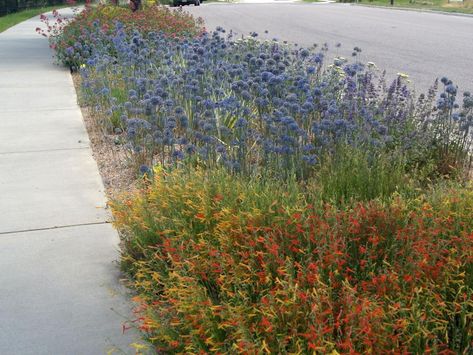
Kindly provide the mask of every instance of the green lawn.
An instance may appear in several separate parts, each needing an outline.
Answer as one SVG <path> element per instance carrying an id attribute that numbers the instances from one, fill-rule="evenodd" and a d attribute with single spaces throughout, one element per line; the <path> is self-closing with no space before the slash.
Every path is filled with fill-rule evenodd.
<path id="1" fill-rule="evenodd" d="M 57 9 L 63 7 L 67 7 L 70 5 L 55 5 L 57 6 L 41 7 L 42 8 L 29 9 L 3 16 L 0 17 L 0 33 L 13 26 L 19 23 L 38 15 L 42 13 L 52 11 L 53 9 Z"/>
<path id="2" fill-rule="evenodd" d="M 473 14 L 473 0 L 464 0 L 464 2 L 457 2 L 451 1 L 449 4 L 448 0 L 394 0 L 394 7 L 400 7 L 418 9 L 422 9 L 442 11 L 451 12 L 468 13 Z M 390 0 L 362 0 L 357 3 L 365 5 L 390 6 Z"/>

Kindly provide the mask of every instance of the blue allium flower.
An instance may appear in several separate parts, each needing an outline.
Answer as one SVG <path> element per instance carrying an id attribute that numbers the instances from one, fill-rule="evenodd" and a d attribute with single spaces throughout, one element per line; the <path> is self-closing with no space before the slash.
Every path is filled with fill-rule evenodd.
<path id="1" fill-rule="evenodd" d="M 152 170 L 146 165 L 141 165 L 139 171 L 142 176 L 144 176 L 151 177 L 153 174 Z"/>
<path id="2" fill-rule="evenodd" d="M 276 176 L 288 176 L 292 174 L 311 175 L 324 155 L 332 159 L 339 144 L 347 145 L 352 149 L 362 149 L 375 157 L 380 152 L 401 152 L 407 156 L 413 151 L 420 155 L 434 138 L 444 143 L 455 137 L 469 137 L 473 123 L 473 98 L 467 91 L 463 95 L 461 108 L 455 99 L 459 89 L 447 78 L 440 79 L 444 86 L 437 102 L 434 89 L 419 99 L 418 106 L 406 81 L 398 78 L 387 85 L 361 63 L 338 57 L 332 67 L 323 65 L 327 45 L 300 48 L 283 43 L 252 40 L 235 41 L 234 33 L 225 34 L 222 28 L 193 39 L 175 39 L 158 32 L 142 33 L 135 31 L 127 32 L 121 23 L 108 33 L 104 33 L 97 22 L 92 41 L 80 40 L 68 49 L 63 49 L 65 55 L 87 65 L 80 68 L 86 102 L 104 119 L 106 132 L 117 132 L 117 126 L 121 131 L 119 140 L 125 140 L 123 147 L 151 167 L 158 161 L 163 164 L 187 164 L 185 157 L 197 154 L 192 161 L 205 161 L 204 165 L 223 166 L 231 170 L 257 175 L 264 170 Z M 356 46 L 353 51 L 356 55 L 362 51 Z M 449 127 L 443 132 L 439 127 Z"/>
<path id="3" fill-rule="evenodd" d="M 457 88 L 452 84 L 448 84 L 445 89 L 446 92 L 452 95 L 456 95 L 457 91 Z"/>

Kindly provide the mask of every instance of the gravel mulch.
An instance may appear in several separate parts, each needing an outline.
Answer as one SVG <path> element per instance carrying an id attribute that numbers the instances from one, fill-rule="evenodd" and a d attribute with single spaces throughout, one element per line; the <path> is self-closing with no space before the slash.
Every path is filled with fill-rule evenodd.
<path id="1" fill-rule="evenodd" d="M 125 150 L 121 144 L 118 135 L 106 134 L 97 122 L 97 119 L 89 108 L 81 105 L 82 116 L 88 133 L 93 155 L 97 163 L 108 198 L 111 199 L 121 194 L 132 191 L 137 188 L 138 181 L 137 176 L 136 169 L 127 157 Z M 80 77 L 78 74 L 73 74 L 73 80 L 76 88 L 76 92 L 79 93 Z"/>

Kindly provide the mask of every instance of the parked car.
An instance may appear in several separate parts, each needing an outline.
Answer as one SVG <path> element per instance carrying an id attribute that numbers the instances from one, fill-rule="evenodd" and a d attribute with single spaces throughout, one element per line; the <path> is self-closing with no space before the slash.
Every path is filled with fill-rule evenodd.
<path id="1" fill-rule="evenodd" d="M 193 4 L 196 6 L 200 6 L 202 0 L 173 0 L 173 6 L 175 7 L 180 6 Z"/>

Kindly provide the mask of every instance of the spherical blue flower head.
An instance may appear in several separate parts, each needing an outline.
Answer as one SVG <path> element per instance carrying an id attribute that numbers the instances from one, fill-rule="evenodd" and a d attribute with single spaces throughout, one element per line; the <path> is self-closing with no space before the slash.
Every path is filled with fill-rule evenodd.
<path id="1" fill-rule="evenodd" d="M 241 169 L 241 164 L 237 161 L 231 161 L 230 164 L 231 162 L 230 168 L 235 172 L 239 172 Z"/>
<path id="2" fill-rule="evenodd" d="M 300 105 L 296 102 L 293 102 L 289 104 L 288 108 L 294 113 L 298 113 L 302 111 L 302 109 Z"/>
<path id="3" fill-rule="evenodd" d="M 205 51 L 205 48 L 201 46 L 199 47 L 195 50 L 198 55 L 204 55 Z"/>
<path id="4" fill-rule="evenodd" d="M 463 94 L 464 97 L 470 97 L 471 95 L 472 94 L 468 91 L 465 91 Z"/>
<path id="5" fill-rule="evenodd" d="M 215 108 L 215 104 L 212 100 L 208 99 L 205 99 L 202 103 L 204 107 L 204 109 L 209 110 L 209 112 L 211 112 L 210 110 L 213 110 Z"/>
<path id="6" fill-rule="evenodd" d="M 235 82 L 231 84 L 231 89 L 237 93 L 241 92 L 240 91 L 240 88 L 237 83 L 235 83 Z"/>
<path id="7" fill-rule="evenodd" d="M 332 129 L 332 121 L 327 119 L 322 119 L 320 123 L 320 127 L 324 130 L 328 130 Z"/>
<path id="8" fill-rule="evenodd" d="M 330 115 L 334 115 L 338 113 L 338 108 L 335 102 L 332 101 L 329 106 L 327 110 L 327 113 Z"/>
<path id="9" fill-rule="evenodd" d="M 322 128 L 320 123 L 318 122 L 314 122 L 312 125 L 312 132 L 317 135 L 321 133 Z"/>
<path id="10" fill-rule="evenodd" d="M 277 71 L 275 70 L 274 69 L 275 74 L 276 72 L 280 74 L 281 74 L 282 72 L 283 74 L 286 69 L 286 65 L 282 63 L 278 63 L 277 67 Z"/>
<path id="11" fill-rule="evenodd" d="M 376 138 L 372 138 L 370 142 L 370 144 L 374 147 L 380 147 L 382 146 L 382 142 L 380 140 Z"/>
<path id="12" fill-rule="evenodd" d="M 384 125 L 379 125 L 377 128 L 377 132 L 381 135 L 386 135 L 388 131 L 388 128 Z"/>
<path id="13" fill-rule="evenodd" d="M 88 66 L 95 66 L 97 61 L 95 58 L 89 58 L 86 63 L 87 63 Z"/>
<path id="14" fill-rule="evenodd" d="M 324 54 L 320 52 L 318 53 L 313 57 L 313 61 L 318 64 L 322 63 L 322 62 L 324 58 Z"/>
<path id="15" fill-rule="evenodd" d="M 307 163 L 309 165 L 315 165 L 317 162 L 317 156 L 315 155 L 303 155 L 302 157 L 303 161 Z"/>
<path id="16" fill-rule="evenodd" d="M 210 131 L 214 130 L 214 125 L 213 125 L 210 123 L 206 122 L 203 126 L 203 130 L 206 132 L 212 132 Z"/>
<path id="17" fill-rule="evenodd" d="M 177 143 L 180 145 L 187 145 L 189 142 L 187 137 L 181 137 L 177 139 Z"/>
<path id="18" fill-rule="evenodd" d="M 132 43 L 136 45 L 138 45 L 140 42 L 140 38 L 138 34 L 136 34 L 136 35 L 132 37 Z"/>
<path id="19" fill-rule="evenodd" d="M 201 158 L 206 159 L 208 158 L 208 151 L 207 147 L 201 147 L 200 149 L 199 147 L 198 153 Z"/>
<path id="20" fill-rule="evenodd" d="M 173 119 L 175 118 L 168 118 L 166 122 L 165 127 L 166 128 L 170 130 L 174 129 L 175 127 L 176 129 L 177 124 L 175 120 Z"/>
<path id="21" fill-rule="evenodd" d="M 179 150 L 175 150 L 172 154 L 173 159 L 178 160 L 183 160 L 185 156 L 183 152 Z"/>
<path id="22" fill-rule="evenodd" d="M 306 112 L 310 112 L 314 110 L 315 108 L 313 104 L 309 101 L 306 101 L 302 106 L 302 110 L 303 108 Z"/>
<path id="23" fill-rule="evenodd" d="M 153 106 L 157 106 L 161 104 L 162 102 L 162 101 L 161 97 L 157 96 L 152 96 L 150 100 L 150 102 Z"/>
<path id="24" fill-rule="evenodd" d="M 291 93 L 286 96 L 286 100 L 291 103 L 294 102 L 296 102 L 298 99 L 297 95 L 293 93 Z"/>
<path id="25" fill-rule="evenodd" d="M 279 52 L 274 52 L 272 55 L 272 59 L 275 61 L 280 61 L 281 59 L 281 53 Z"/>
<path id="26" fill-rule="evenodd" d="M 174 139 L 173 137 L 167 135 L 166 134 L 162 140 L 162 144 L 167 145 L 165 146 L 170 146 L 174 145 L 175 140 Z"/>
<path id="27" fill-rule="evenodd" d="M 226 153 L 226 147 L 223 145 L 219 144 L 218 146 L 217 144 L 216 151 L 217 153 L 222 154 Z"/>
<path id="28" fill-rule="evenodd" d="M 439 98 L 437 101 L 437 108 L 441 109 L 446 107 L 446 104 L 447 102 L 445 98 Z"/>
<path id="29" fill-rule="evenodd" d="M 271 86 L 275 86 L 282 83 L 284 81 L 284 77 L 279 75 L 278 76 L 274 76 L 274 74 L 269 80 L 268 84 Z"/>
<path id="30" fill-rule="evenodd" d="M 118 31 L 122 29 L 123 29 L 124 26 L 122 22 L 118 21 L 115 21 L 115 29 Z"/>
<path id="31" fill-rule="evenodd" d="M 295 151 L 294 148 L 293 148 L 289 146 L 285 146 L 281 147 L 281 153 L 286 155 L 290 155 L 294 154 Z"/>
<path id="32" fill-rule="evenodd" d="M 128 139 L 132 140 L 136 137 L 136 133 L 137 133 L 135 128 L 131 127 L 127 129 L 127 135 Z"/>
<path id="33" fill-rule="evenodd" d="M 263 149 L 266 153 L 268 153 L 273 152 L 274 148 L 274 145 L 272 141 L 268 139 L 264 139 L 262 143 Z"/>
<path id="34" fill-rule="evenodd" d="M 314 74 L 316 70 L 317 69 L 313 66 L 309 66 L 306 71 L 307 71 L 308 74 Z"/>
<path id="35" fill-rule="evenodd" d="M 244 118 L 240 118 L 236 121 L 235 126 L 235 128 L 246 128 L 248 125 L 248 121 Z"/>
<path id="36" fill-rule="evenodd" d="M 131 118 L 126 121 L 126 124 L 128 128 L 133 128 L 137 130 L 150 130 L 152 127 L 150 123 L 146 120 L 139 118 Z"/>
<path id="37" fill-rule="evenodd" d="M 473 108 L 473 97 L 469 96 L 465 96 L 463 100 L 463 105 L 464 109 L 468 109 Z"/>
<path id="38" fill-rule="evenodd" d="M 451 95 L 456 95 L 457 93 L 457 88 L 452 84 L 448 84 L 445 89 L 446 92 Z"/>
<path id="39" fill-rule="evenodd" d="M 276 65 L 276 61 L 274 59 L 270 58 L 266 61 L 266 65 L 269 67 L 273 67 L 272 66 Z"/>
<path id="40" fill-rule="evenodd" d="M 195 153 L 196 151 L 196 146 L 193 144 L 187 144 L 184 149 L 186 153 L 186 154 L 191 155 Z"/>
<path id="41" fill-rule="evenodd" d="M 300 54 L 303 59 L 308 57 L 310 54 L 309 50 L 305 49 L 301 49 Z"/>
<path id="42" fill-rule="evenodd" d="M 310 152 L 314 150 L 315 150 L 315 146 L 313 144 L 309 143 L 302 146 L 302 151 L 308 153 L 306 152 Z"/>
<path id="43" fill-rule="evenodd" d="M 160 86 L 156 86 L 155 91 L 155 95 L 162 97 L 163 93 L 164 95 L 164 91 Z"/>
<path id="44" fill-rule="evenodd" d="M 264 108 L 268 106 L 269 102 L 266 98 L 258 97 L 255 100 L 255 104 L 260 108 Z"/>
<path id="45" fill-rule="evenodd" d="M 448 85 L 447 84 L 449 81 L 450 80 L 446 77 L 442 77 L 441 79 L 441 83 L 443 83 L 444 85 Z"/>
<path id="46" fill-rule="evenodd" d="M 246 100 L 250 100 L 252 97 L 250 93 L 246 90 L 243 90 L 241 93 L 242 98 Z"/>
<path id="47" fill-rule="evenodd" d="M 348 124 L 348 122 L 344 119 L 336 119 L 334 122 L 335 127 L 338 129 L 343 129 L 347 128 Z"/>
<path id="48" fill-rule="evenodd" d="M 299 131 L 299 127 L 297 123 L 298 122 L 293 121 L 295 122 L 290 123 L 288 126 L 289 129 L 294 132 Z"/>
<path id="49" fill-rule="evenodd" d="M 206 118 L 213 118 L 214 116 L 214 111 L 209 109 L 210 110 L 206 110 L 203 112 L 203 116 Z"/>
<path id="50" fill-rule="evenodd" d="M 245 116 L 250 116 L 252 112 L 252 110 L 248 107 L 244 107 L 242 110 L 242 115 Z"/>
<path id="51" fill-rule="evenodd" d="M 344 67 L 344 72 L 350 77 L 352 77 L 356 75 L 358 70 L 358 67 L 354 64 L 349 64 Z"/>
<path id="52" fill-rule="evenodd" d="M 151 177 L 153 174 L 152 170 L 146 165 L 141 165 L 139 169 L 139 171 L 142 176 L 146 176 Z"/>

